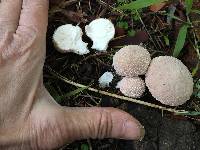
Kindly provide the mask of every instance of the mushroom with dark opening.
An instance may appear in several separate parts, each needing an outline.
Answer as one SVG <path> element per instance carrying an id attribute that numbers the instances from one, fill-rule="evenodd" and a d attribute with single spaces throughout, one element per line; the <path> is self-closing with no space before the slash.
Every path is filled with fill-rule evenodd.
<path id="1" fill-rule="evenodd" d="M 82 37 L 83 33 L 81 28 L 78 26 L 74 26 L 70 24 L 66 24 L 59 27 L 55 30 L 53 37 L 53 41 L 57 50 L 62 53 L 71 52 L 81 55 L 88 54 L 89 52 L 88 48 L 87 47 L 88 44 L 82 41 Z"/>

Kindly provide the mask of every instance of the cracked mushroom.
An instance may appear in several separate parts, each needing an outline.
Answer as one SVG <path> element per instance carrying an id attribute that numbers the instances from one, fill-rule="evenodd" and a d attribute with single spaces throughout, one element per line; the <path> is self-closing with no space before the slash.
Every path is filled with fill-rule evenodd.
<path id="1" fill-rule="evenodd" d="M 53 41 L 57 50 L 62 53 L 71 52 L 81 55 L 88 54 L 89 52 L 88 48 L 87 47 L 88 44 L 82 41 L 82 37 L 83 33 L 80 27 L 78 26 L 74 26 L 70 24 L 66 24 L 59 27 L 55 30 L 53 37 Z"/>
<path id="2" fill-rule="evenodd" d="M 85 28 L 86 33 L 89 38 L 93 41 L 93 44 L 92 49 L 95 49 L 99 51 L 106 51 L 107 48 L 110 40 L 113 38 L 114 38 L 115 32 L 115 28 L 113 24 L 110 20 L 102 18 L 92 21 L 89 25 L 88 24 Z"/>

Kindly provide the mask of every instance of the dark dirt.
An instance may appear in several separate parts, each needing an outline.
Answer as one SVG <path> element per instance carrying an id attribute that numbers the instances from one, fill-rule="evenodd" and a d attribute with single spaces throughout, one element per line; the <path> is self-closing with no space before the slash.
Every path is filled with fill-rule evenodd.
<path id="1" fill-rule="evenodd" d="M 61 54 L 56 51 L 52 42 L 52 36 L 55 29 L 62 24 L 71 23 L 74 25 L 79 24 L 82 28 L 92 20 L 99 17 L 105 17 L 111 19 L 115 25 L 122 14 L 112 11 L 111 6 L 115 7 L 115 0 L 104 0 L 105 3 L 99 3 L 99 0 L 82 0 L 79 4 L 79 0 L 58 0 L 51 3 L 51 8 L 49 14 L 49 24 L 47 38 L 47 57 L 44 70 L 44 78 L 45 84 L 53 97 L 62 105 L 73 107 L 86 107 L 91 106 L 114 107 L 124 110 L 136 117 L 144 126 L 146 131 L 146 135 L 142 141 L 129 141 L 112 139 L 96 140 L 86 140 L 75 142 L 60 149 L 63 150 L 133 150 L 200 150 L 200 122 L 198 122 L 198 118 L 193 116 L 177 116 L 171 113 L 162 112 L 161 110 L 126 102 L 112 98 L 103 96 L 97 93 L 92 93 L 88 91 L 85 91 L 77 96 L 69 99 L 65 97 L 60 98 L 59 96 L 69 92 L 75 90 L 76 88 L 57 79 L 53 78 L 46 67 L 50 67 L 60 74 L 75 82 L 91 86 L 98 89 L 98 79 L 104 71 L 113 71 L 112 66 L 112 56 L 119 48 L 117 47 L 129 44 L 138 44 L 142 43 L 149 48 L 153 57 L 161 55 L 172 55 L 172 52 L 181 23 L 174 19 L 170 24 L 166 24 L 166 16 L 161 15 L 158 13 L 151 13 L 148 9 L 141 13 L 140 14 L 146 27 L 138 20 L 134 20 L 128 16 L 123 16 L 123 21 L 127 21 L 130 29 L 135 29 L 135 36 L 128 36 L 127 29 L 117 27 L 117 33 L 116 37 L 123 36 L 111 42 L 109 48 L 108 52 L 102 53 L 96 53 L 92 50 L 91 54 L 84 56 L 80 56 L 73 54 Z M 191 70 L 197 65 L 198 59 L 191 42 L 186 42 L 183 53 L 179 57 L 189 68 Z M 175 14 L 182 19 L 185 20 L 185 11 L 183 8 L 182 4 L 177 1 L 167 4 L 162 10 L 167 10 L 172 6 L 176 7 L 177 9 Z M 190 101 L 177 109 L 193 110 L 198 110 L 200 105 L 198 100 L 196 98 L 192 97 Z M 141 100 L 161 105 L 153 99 L 147 91 Z M 105 89 L 112 93 L 121 94 L 113 88 L 120 77 L 116 77 L 115 82 L 111 88 Z M 163 35 L 168 36 L 170 41 L 169 45 L 166 45 L 163 38 Z M 198 0 L 194 2 L 196 7 L 200 6 Z M 90 40 L 84 36 L 84 40 L 92 44 Z M 194 78 L 199 78 L 199 70 Z M 192 19 L 197 20 L 196 16 L 191 16 Z M 200 31 L 197 27 L 194 29 Z M 86 144 L 86 148 L 82 147 Z"/>
<path id="2" fill-rule="evenodd" d="M 171 116 L 166 115 L 162 116 L 161 113 L 156 110 L 153 110 L 139 106 L 132 106 L 136 108 L 131 110 L 132 114 L 142 122 L 145 127 L 146 131 L 146 135 L 143 141 L 141 142 L 135 142 L 135 149 L 138 150 L 191 150 L 199 150 L 200 148 L 200 142 L 199 144 L 200 137 L 199 133 L 200 133 L 199 126 L 194 124 L 190 121 L 185 119 L 172 118 Z"/>

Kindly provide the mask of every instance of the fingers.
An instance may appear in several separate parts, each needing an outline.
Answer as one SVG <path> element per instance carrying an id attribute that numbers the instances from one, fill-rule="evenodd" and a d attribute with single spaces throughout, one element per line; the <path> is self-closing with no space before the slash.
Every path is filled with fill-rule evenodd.
<path id="1" fill-rule="evenodd" d="M 22 0 L 1 0 L 0 3 L 0 30 L 3 30 L 3 31 L 0 32 L 0 34 L 4 31 L 4 32 L 8 31 L 9 32 L 15 32 L 17 28 L 19 22 L 19 18 L 21 10 L 22 4 Z M 1 34 L 0 36 L 2 36 Z"/>
<path id="2" fill-rule="evenodd" d="M 124 112 L 117 109 L 111 108 L 66 108 L 65 112 L 65 116 L 64 118 L 66 122 L 67 129 L 66 131 L 69 139 L 65 139 L 68 140 L 76 140 L 90 138 L 94 138 L 92 139 L 98 138 L 100 139 L 105 138 L 109 138 L 130 139 L 137 139 L 137 140 L 141 139 L 144 135 L 144 129 L 140 123 L 130 115 Z"/>
<path id="3" fill-rule="evenodd" d="M 36 31 L 37 31 L 37 33 L 41 35 L 45 35 L 47 29 L 48 19 L 48 0 L 23 0 L 22 9 L 19 23 L 19 27 L 27 27 L 32 29 Z"/>

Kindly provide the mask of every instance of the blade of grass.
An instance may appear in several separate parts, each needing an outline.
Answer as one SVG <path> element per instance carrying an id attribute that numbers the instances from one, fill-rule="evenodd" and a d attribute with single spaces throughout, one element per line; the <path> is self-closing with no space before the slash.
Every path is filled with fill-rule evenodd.
<path id="1" fill-rule="evenodd" d="M 194 69 L 193 69 L 192 74 L 193 78 L 197 73 L 199 69 L 200 63 L 199 61 Z"/>
<path id="2" fill-rule="evenodd" d="M 154 4 L 155 4 L 159 3 L 164 2 L 169 0 L 138 0 L 131 2 L 127 4 L 125 4 L 121 6 L 118 7 L 118 9 L 127 10 L 136 10 L 140 9 L 145 8 Z"/>
<path id="3" fill-rule="evenodd" d="M 181 115 L 194 116 L 199 116 L 200 114 L 200 112 L 196 111 L 188 111 L 184 112 L 179 112 L 175 114 L 177 115 Z"/>
<path id="4" fill-rule="evenodd" d="M 187 34 L 188 28 L 190 26 L 186 25 L 183 25 L 180 29 L 176 43 L 175 48 L 173 52 L 173 55 L 174 57 L 178 57 L 180 53 L 184 46 Z"/>
<path id="5" fill-rule="evenodd" d="M 186 9 L 186 13 L 188 16 L 191 11 L 193 4 L 193 0 L 185 0 Z"/>
<path id="6" fill-rule="evenodd" d="M 52 87 L 50 83 L 46 83 L 45 86 L 49 92 L 52 97 L 57 101 L 55 102 L 59 102 L 57 103 L 61 102 L 62 98 L 61 99 L 60 95 L 54 87 L 53 86 Z"/>
<path id="7" fill-rule="evenodd" d="M 191 12 L 194 13 L 199 14 L 200 16 L 200 10 L 192 9 Z"/>
<path id="8" fill-rule="evenodd" d="M 191 25 L 191 23 L 184 21 L 178 17 L 172 14 L 171 14 L 168 13 L 163 15 L 167 15 L 169 18 L 170 16 L 170 19 L 178 20 L 179 21 L 185 23 L 183 24 Z"/>
<path id="9" fill-rule="evenodd" d="M 73 96 L 75 96 L 81 93 L 89 87 L 81 87 L 77 89 L 68 93 L 66 93 L 66 94 L 61 96 L 61 98 L 67 98 L 65 97 L 69 98 Z"/>

